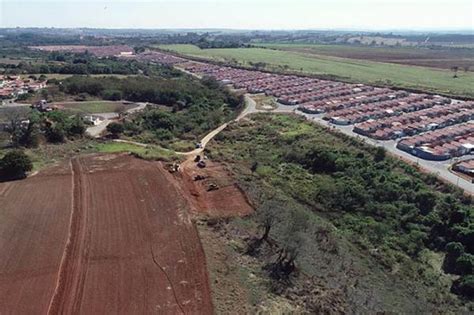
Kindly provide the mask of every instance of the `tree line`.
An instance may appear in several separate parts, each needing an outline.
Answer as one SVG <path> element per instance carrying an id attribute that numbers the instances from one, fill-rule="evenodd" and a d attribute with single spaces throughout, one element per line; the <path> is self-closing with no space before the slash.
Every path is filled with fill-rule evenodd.
<path id="1" fill-rule="evenodd" d="M 213 79 L 205 78 L 201 80 L 182 78 L 169 79 L 157 78 L 131 77 L 122 79 L 110 78 L 72 77 L 63 81 L 60 87 L 66 94 L 77 95 L 85 93 L 89 95 L 109 100 L 126 100 L 136 102 L 147 102 L 167 106 L 170 110 L 164 110 L 152 105 L 143 111 L 124 119 L 121 127 L 113 127 L 115 136 L 124 132 L 129 136 L 137 137 L 146 135 L 146 141 L 170 140 L 176 137 L 181 137 L 186 134 L 197 136 L 217 126 L 235 115 L 237 110 L 243 102 L 243 98 L 230 92 Z"/>
<path id="2" fill-rule="evenodd" d="M 13 112 L 8 114 L 8 124 L 4 130 L 10 135 L 12 146 L 18 148 L 33 148 L 38 147 L 42 140 L 51 143 L 61 143 L 69 139 L 74 139 L 83 136 L 86 130 L 86 126 L 83 121 L 82 117 L 78 115 L 70 115 L 65 112 L 59 111 L 54 111 L 45 113 L 41 113 L 36 110 L 32 110 L 26 117 L 18 113 Z"/>
<path id="3" fill-rule="evenodd" d="M 116 57 L 104 58 L 100 59 L 88 53 L 74 53 L 52 52 L 45 57 L 43 62 L 32 62 L 22 61 L 17 64 L 10 64 L 8 63 L 0 64 L 0 68 L 4 68 L 4 74 L 21 74 L 30 73 L 47 74 L 52 73 L 89 75 L 90 74 L 123 74 L 121 75 L 142 74 L 148 76 L 175 77 L 182 74 L 171 67 L 164 65 L 160 65 L 135 61 L 137 60 L 121 60 Z"/>

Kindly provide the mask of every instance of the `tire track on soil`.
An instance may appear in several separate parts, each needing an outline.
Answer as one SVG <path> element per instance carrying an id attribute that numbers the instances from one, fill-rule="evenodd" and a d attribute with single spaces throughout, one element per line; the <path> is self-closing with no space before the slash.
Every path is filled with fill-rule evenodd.
<path id="1" fill-rule="evenodd" d="M 79 158 L 74 158 L 70 160 L 70 164 L 72 179 L 72 206 L 68 238 L 61 261 L 55 290 L 52 296 L 48 310 L 48 314 L 67 314 L 78 313 L 82 299 L 84 283 L 86 273 L 88 254 L 88 238 L 89 234 L 87 230 L 87 195 L 85 181 L 85 177 L 82 173 L 81 163 Z"/>
<path id="2" fill-rule="evenodd" d="M 184 311 L 184 310 L 178 300 L 177 294 L 172 281 L 171 279 L 165 270 L 158 262 L 154 254 L 153 249 L 151 243 L 150 245 L 150 252 L 154 263 L 161 271 L 165 276 L 170 286 L 176 303 L 182 314 L 186 314 Z"/>

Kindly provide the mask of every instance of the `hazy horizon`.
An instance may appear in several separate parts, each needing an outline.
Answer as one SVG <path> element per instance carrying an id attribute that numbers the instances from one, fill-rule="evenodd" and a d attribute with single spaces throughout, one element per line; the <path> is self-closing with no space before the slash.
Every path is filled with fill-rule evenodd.
<path id="1" fill-rule="evenodd" d="M 195 30 L 201 29 L 244 30 L 281 30 L 368 31 L 401 31 L 405 32 L 416 31 L 474 31 L 474 3 L 469 0 L 357 0 L 315 0 L 272 0 L 220 0 L 158 0 L 154 1 L 132 0 L 106 1 L 46 0 L 0 0 L 0 28 L 31 27 L 128 29 Z"/>

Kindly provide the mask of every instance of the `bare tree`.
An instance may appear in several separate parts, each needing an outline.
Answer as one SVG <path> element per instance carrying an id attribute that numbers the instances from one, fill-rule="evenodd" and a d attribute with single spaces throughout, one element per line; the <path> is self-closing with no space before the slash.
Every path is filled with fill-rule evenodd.
<path id="1" fill-rule="evenodd" d="M 271 274 L 273 278 L 286 280 L 296 269 L 295 261 L 301 252 L 301 250 L 304 245 L 306 238 L 306 233 L 309 227 L 309 216 L 302 208 L 295 208 L 290 211 L 288 216 L 285 220 L 285 225 L 281 233 L 280 248 L 275 261 L 269 265 L 270 274 Z"/>
<path id="2" fill-rule="evenodd" d="M 6 119 L 8 122 L 8 127 L 7 125 L 6 130 L 10 135 L 13 142 L 15 135 L 17 135 L 21 127 L 21 122 L 25 115 L 23 109 L 19 107 L 15 108 L 9 108 L 5 110 L 5 115 Z"/>
<path id="3" fill-rule="evenodd" d="M 454 72 L 453 77 L 453 78 L 457 78 L 458 76 L 457 77 L 457 73 L 459 69 L 459 68 L 458 66 L 454 66 L 450 68 L 452 69 L 451 70 Z"/>
<path id="4" fill-rule="evenodd" d="M 277 224 L 281 221 L 281 215 L 286 212 L 287 202 L 275 199 L 266 200 L 256 211 L 256 220 L 259 228 L 262 229 L 262 233 L 260 237 L 255 237 L 250 240 L 247 249 L 246 253 L 252 255 L 256 253 L 264 241 L 268 241 L 269 234 L 273 226 Z"/>

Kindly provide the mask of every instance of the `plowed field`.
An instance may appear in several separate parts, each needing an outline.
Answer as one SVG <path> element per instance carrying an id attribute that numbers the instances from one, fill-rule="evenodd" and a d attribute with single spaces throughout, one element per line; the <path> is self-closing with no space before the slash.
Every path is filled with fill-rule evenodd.
<path id="1" fill-rule="evenodd" d="M 94 314 L 117 313 L 125 314 L 164 313 L 212 314 L 212 306 L 205 258 L 197 231 L 190 219 L 186 200 L 175 186 L 173 178 L 157 163 L 147 162 L 122 155 L 117 156 L 105 155 L 76 158 L 71 161 L 69 170 L 54 173 L 46 172 L 20 182 L 0 184 L 1 207 L 0 212 L 0 282 L 0 313 L 71 313 Z"/>

